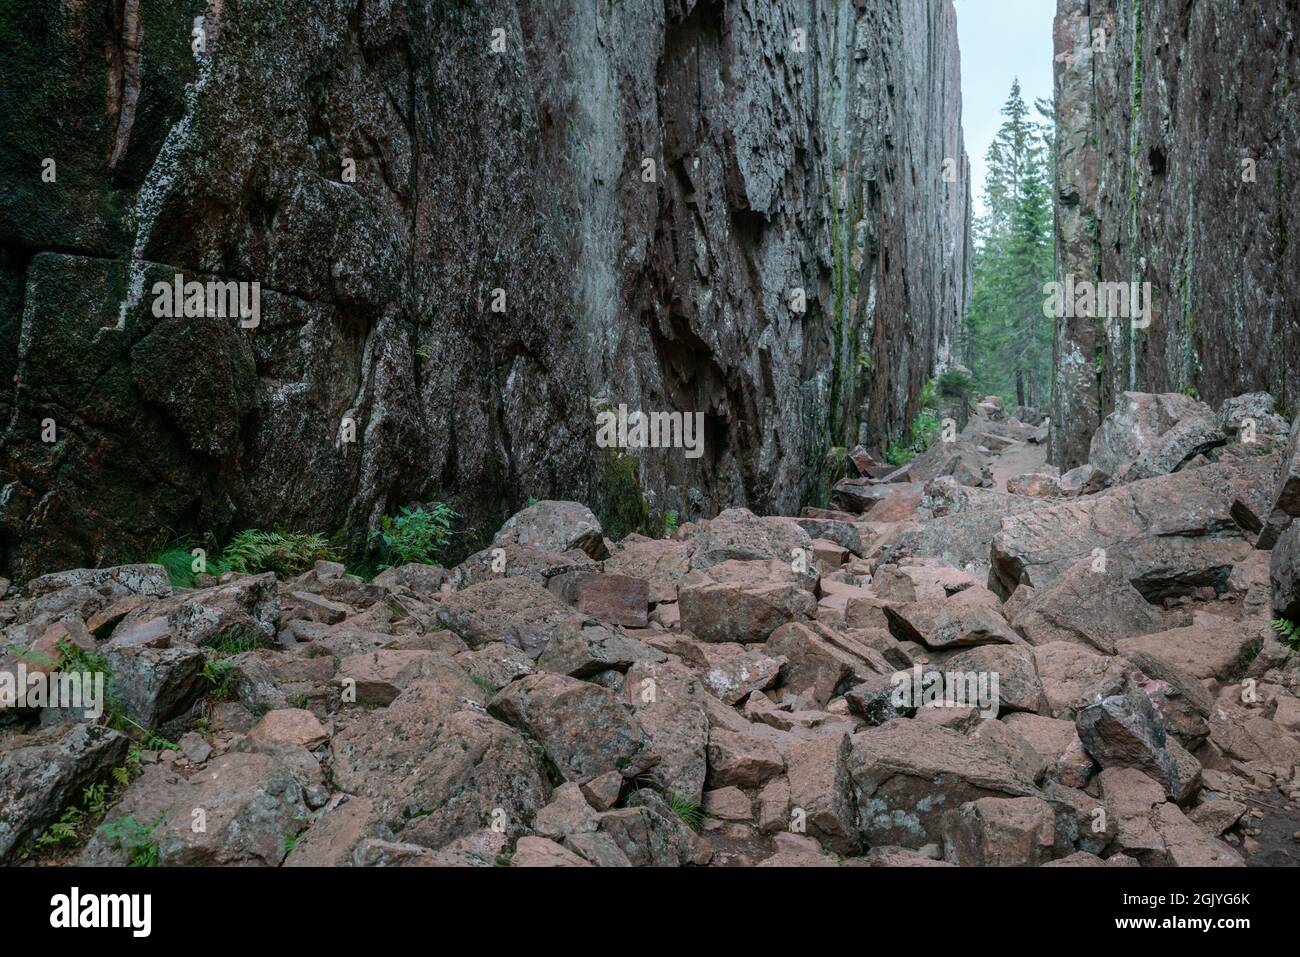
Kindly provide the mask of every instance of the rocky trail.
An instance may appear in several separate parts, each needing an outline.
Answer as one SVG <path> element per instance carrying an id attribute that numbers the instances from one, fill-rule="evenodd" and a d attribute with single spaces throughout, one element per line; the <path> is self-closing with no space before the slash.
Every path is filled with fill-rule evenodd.
<path id="1" fill-rule="evenodd" d="M 1300 657 L 1269 622 L 1300 604 L 1299 431 L 1274 414 L 1268 395 L 1233 398 L 1216 411 L 1185 396 L 1128 393 L 1093 437 L 1089 464 L 1061 475 L 1041 463 L 1048 426 L 1039 412 L 977 402 L 960 433 L 896 468 L 855 449 L 829 508 L 770 518 L 736 507 L 657 539 L 634 535 L 613 543 L 584 504 L 542 500 L 510 518 L 486 548 L 454 567 L 404 564 L 367 581 L 328 561 L 298 576 L 227 573 L 191 589 L 172 586 L 162 566 L 147 564 L 49 573 L 6 591 L 0 605 L 5 641 L 0 674 L 92 668 L 107 677 L 109 707 L 94 721 L 72 709 L 7 709 L 0 731 L 0 860 L 10 864 L 608 866 L 1295 866 L 1300 855 Z"/>
<path id="2" fill-rule="evenodd" d="M 188 944 L 198 903 L 225 899 L 200 868 L 242 866 L 238 919 L 316 930 L 402 928 L 446 900 L 407 880 L 411 909 L 386 896 L 370 867 L 1053 867 L 1051 908 L 998 882 L 933 871 L 919 894 L 895 871 L 885 897 L 975 928 L 1069 916 L 1085 937 L 1125 905 L 1110 890 L 1173 892 L 1174 876 L 1107 868 L 1244 868 L 1203 882 L 1246 899 L 1260 868 L 1300 866 L 1300 294 L 1297 3 L 1166 0 L 689 0 L 12 0 L 0 13 L 0 866 L 16 868 L 6 906 L 25 923 L 49 901 L 51 929 L 76 928 L 76 884 L 103 899 L 138 875 L 80 868 L 185 867 L 141 881 Z M 344 867 L 330 896 L 270 868 Z M 70 895 L 61 925 L 47 881 Z"/>

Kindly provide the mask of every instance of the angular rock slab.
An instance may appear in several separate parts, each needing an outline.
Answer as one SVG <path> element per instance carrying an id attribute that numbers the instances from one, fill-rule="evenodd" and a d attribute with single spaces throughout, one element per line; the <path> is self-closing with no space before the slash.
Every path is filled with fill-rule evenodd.
<path id="1" fill-rule="evenodd" d="M 654 765 L 648 736 L 630 711 L 611 691 L 591 683 L 560 675 L 538 673 L 519 679 L 500 691 L 488 704 L 491 712 L 538 742 L 546 755 L 564 779 L 582 784 L 615 769 L 631 779 Z"/>
<path id="2" fill-rule="evenodd" d="M 848 767 L 853 786 L 861 835 L 867 845 L 889 844 L 914 849 L 941 839 L 943 814 L 967 802 L 986 797 L 1022 797 L 1040 794 L 1032 779 L 998 746 L 943 728 L 927 726 L 915 720 L 895 720 L 852 736 Z"/>

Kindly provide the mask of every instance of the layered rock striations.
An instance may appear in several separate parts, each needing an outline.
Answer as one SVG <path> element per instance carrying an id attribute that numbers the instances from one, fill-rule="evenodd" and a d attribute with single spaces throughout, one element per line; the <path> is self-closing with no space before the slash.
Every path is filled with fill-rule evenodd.
<path id="1" fill-rule="evenodd" d="M 703 413 L 706 453 L 693 460 L 677 449 L 644 451 L 638 477 L 656 507 L 695 517 L 732 505 L 789 513 L 821 493 L 826 449 L 861 441 L 880 449 L 915 415 L 921 384 L 941 366 L 968 291 L 968 182 L 961 132 L 956 20 L 950 0 L 667 2 L 280 0 L 259 4 L 116 0 L 70 5 L 21 0 L 0 17 L 0 156 L 0 416 L 0 563 L 11 576 L 136 558 L 172 535 L 225 533 L 249 525 L 345 532 L 356 549 L 385 512 L 436 497 L 459 509 L 469 542 L 534 494 L 598 502 L 607 494 L 608 452 L 595 444 L 594 412 L 604 407 Z M 165 314 L 154 289 L 181 280 L 258 284 L 256 321 Z"/>

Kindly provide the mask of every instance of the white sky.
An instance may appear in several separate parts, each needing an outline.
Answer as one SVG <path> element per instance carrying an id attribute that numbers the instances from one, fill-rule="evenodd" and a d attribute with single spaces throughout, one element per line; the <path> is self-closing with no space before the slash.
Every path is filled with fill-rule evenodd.
<path id="1" fill-rule="evenodd" d="M 971 163 L 975 212 L 979 215 L 984 210 L 983 189 L 986 169 L 985 154 L 1002 122 L 1000 111 L 1015 77 L 1020 79 L 1024 99 L 1036 119 L 1033 103 L 1039 97 L 1050 99 L 1052 95 L 1052 25 L 1056 7 L 1055 0 L 955 0 L 961 53 L 963 120 L 966 146 Z"/>

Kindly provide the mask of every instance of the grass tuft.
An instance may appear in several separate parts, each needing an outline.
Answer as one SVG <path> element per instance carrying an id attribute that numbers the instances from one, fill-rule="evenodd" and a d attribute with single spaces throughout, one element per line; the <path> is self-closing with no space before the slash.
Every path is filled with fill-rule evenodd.
<path id="1" fill-rule="evenodd" d="M 673 793 L 666 793 L 664 797 L 670 809 L 690 828 L 697 831 L 701 825 L 704 817 L 702 807 L 699 803 L 690 800 Z"/>

